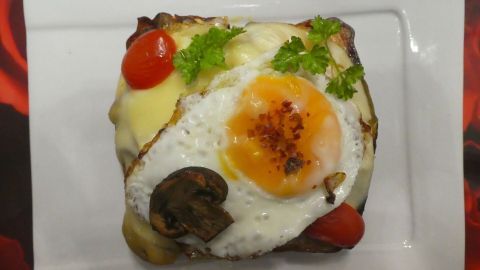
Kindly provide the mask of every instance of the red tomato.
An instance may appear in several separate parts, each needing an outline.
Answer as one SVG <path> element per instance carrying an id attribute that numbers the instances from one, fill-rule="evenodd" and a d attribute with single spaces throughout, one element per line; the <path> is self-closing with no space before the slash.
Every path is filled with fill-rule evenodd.
<path id="1" fill-rule="evenodd" d="M 128 84 L 134 89 L 145 89 L 150 88 L 158 84 L 168 77 L 168 75 L 174 70 L 173 61 L 173 56 L 176 51 L 176 46 L 174 40 L 163 30 L 152 30 L 138 37 L 131 45 L 124 56 L 122 64 L 122 73 Z"/>
<path id="2" fill-rule="evenodd" d="M 361 216 L 354 208 L 343 202 L 341 205 L 326 215 L 319 218 L 306 229 L 305 232 L 309 237 L 330 243 L 339 247 L 354 247 L 360 240 L 364 233 L 365 225 Z"/>

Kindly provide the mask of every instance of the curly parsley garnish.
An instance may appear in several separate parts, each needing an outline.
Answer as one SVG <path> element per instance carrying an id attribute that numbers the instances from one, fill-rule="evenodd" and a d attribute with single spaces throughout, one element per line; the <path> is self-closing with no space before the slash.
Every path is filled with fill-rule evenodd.
<path id="1" fill-rule="evenodd" d="M 332 77 L 326 88 L 326 92 L 334 95 L 340 99 L 347 100 L 353 97 L 354 93 L 358 91 L 352 85 L 364 76 L 364 71 L 361 65 L 356 64 L 343 71 L 340 68 L 334 59 L 330 50 L 326 43 L 331 36 L 337 34 L 341 29 L 341 25 L 339 21 L 335 20 L 328 20 L 318 16 L 311 21 L 311 29 L 308 34 L 308 39 L 312 41 L 314 45 L 310 51 L 308 51 L 300 38 L 293 35 L 290 40 L 284 43 L 277 53 L 272 61 L 272 65 L 275 70 L 282 72 L 296 72 L 301 67 L 312 74 L 324 74 L 329 64 L 332 69 Z"/>
<path id="2" fill-rule="evenodd" d="M 354 93 L 358 91 L 352 85 L 357 81 L 361 79 L 364 75 L 364 68 L 360 65 L 356 64 L 337 74 L 337 76 L 330 80 L 326 88 L 326 92 L 336 95 L 339 99 L 347 100 L 353 97 Z"/>
<path id="3" fill-rule="evenodd" d="M 317 15 L 311 23 L 311 29 L 308 34 L 308 38 L 314 42 L 319 43 L 323 43 L 327 41 L 329 37 L 341 31 L 341 25 L 339 21 L 335 20 L 330 20 L 324 19 Z"/>
<path id="4" fill-rule="evenodd" d="M 272 61 L 272 64 L 275 70 L 283 72 L 288 72 L 286 71 L 297 72 L 300 66 L 304 69 L 309 71 L 313 74 L 320 74 L 325 72 L 329 62 L 329 58 L 327 48 L 315 45 L 310 52 L 307 51 L 300 37 L 292 36 L 290 41 L 285 42 L 283 46 L 279 50 Z"/>
<path id="5" fill-rule="evenodd" d="M 215 67 L 220 67 L 225 68 L 225 60 L 223 48 L 227 42 L 236 36 L 244 32 L 243 28 L 233 27 L 229 30 L 212 27 L 206 34 L 196 35 L 192 38 L 192 41 L 188 47 L 179 51 L 174 55 L 173 62 L 175 68 L 181 72 L 183 78 L 188 85 L 195 80 L 201 70 L 206 70 Z"/>

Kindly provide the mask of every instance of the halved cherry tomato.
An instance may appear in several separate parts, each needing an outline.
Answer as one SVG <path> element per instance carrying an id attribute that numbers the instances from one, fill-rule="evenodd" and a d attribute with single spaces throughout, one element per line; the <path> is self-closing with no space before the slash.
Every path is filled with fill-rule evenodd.
<path id="1" fill-rule="evenodd" d="M 364 233 L 365 226 L 361 215 L 353 208 L 345 203 L 343 203 L 326 215 L 319 218 L 306 229 L 305 232 L 309 237 L 330 243 L 339 247 L 354 247 L 360 240 Z"/>
<path id="2" fill-rule="evenodd" d="M 173 61 L 173 56 L 176 51 L 175 41 L 162 29 L 149 31 L 137 38 L 131 45 L 124 56 L 122 64 L 122 73 L 127 83 L 134 89 L 145 89 L 150 88 L 158 84 L 168 77 L 168 75 L 174 70 Z"/>

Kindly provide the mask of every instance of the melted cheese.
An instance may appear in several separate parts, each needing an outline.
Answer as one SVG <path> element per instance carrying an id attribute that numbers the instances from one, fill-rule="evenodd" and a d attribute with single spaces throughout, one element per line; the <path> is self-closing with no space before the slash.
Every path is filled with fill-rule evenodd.
<path id="1" fill-rule="evenodd" d="M 310 42 L 307 38 L 307 30 L 295 26 L 290 24 L 282 23 L 249 23 L 245 28 L 246 32 L 238 36 L 225 45 L 225 54 L 226 64 L 230 67 L 234 67 L 246 63 L 255 59 L 262 54 L 278 47 L 293 36 L 300 37 L 306 45 L 307 49 L 311 46 Z"/>
<path id="2" fill-rule="evenodd" d="M 373 139 L 370 133 L 364 133 L 365 150 L 360 169 L 359 169 L 356 181 L 351 191 L 346 200 L 348 204 L 358 209 L 366 200 L 373 170 L 374 160 L 374 154 Z M 352 99 L 352 102 L 356 105 L 360 112 L 362 120 L 366 123 L 376 123 L 377 120 L 373 108 L 372 103 L 365 87 L 361 82 L 357 82 L 354 86 L 357 90 Z M 328 45 L 336 62 L 345 69 L 353 65 L 351 60 L 343 48 L 334 42 L 328 42 Z"/>
<path id="3" fill-rule="evenodd" d="M 156 133 L 168 122 L 175 107 L 177 100 L 184 91 L 185 86 L 178 72 L 173 72 L 164 82 L 150 89 L 138 91 L 131 91 L 122 77 L 118 86 L 118 96 L 110 111 L 110 119 L 116 125 L 115 141 L 117 148 L 117 155 L 120 161 L 124 166 L 130 163 L 136 156 L 145 143 L 151 140 Z"/>
<path id="4" fill-rule="evenodd" d="M 149 142 L 162 127 L 168 122 L 174 111 L 176 102 L 181 96 L 205 89 L 216 74 L 222 71 L 221 69 L 214 69 L 206 72 L 202 71 L 195 82 L 188 86 L 183 82 L 179 73 L 175 71 L 162 83 L 148 90 L 132 91 L 121 76 L 117 89 L 116 99 L 109 113 L 110 118 L 116 127 L 115 144 L 116 142 L 117 156 L 125 169 L 136 156 L 145 143 Z M 292 36 L 299 36 L 310 48 L 310 44 L 306 38 L 307 30 L 283 23 L 251 23 L 244 27 L 246 32 L 231 40 L 224 49 L 225 53 L 226 64 L 230 68 L 243 64 L 254 59 L 263 53 L 280 46 Z M 179 50 L 187 47 L 194 35 L 206 33 L 212 25 L 208 24 L 192 24 L 190 25 L 180 25 L 170 32 Z"/>

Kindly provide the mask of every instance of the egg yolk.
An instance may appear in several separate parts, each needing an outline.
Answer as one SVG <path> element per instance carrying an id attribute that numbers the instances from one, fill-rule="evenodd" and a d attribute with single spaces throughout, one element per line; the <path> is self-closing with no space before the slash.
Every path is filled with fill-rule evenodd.
<path id="1" fill-rule="evenodd" d="M 322 184 L 325 177 L 333 172 L 339 160 L 341 151 L 341 130 L 335 113 L 331 105 L 322 93 L 318 91 L 312 83 L 304 79 L 291 75 L 283 76 L 258 76 L 243 92 L 234 115 L 227 121 L 227 131 L 229 142 L 226 152 L 227 158 L 234 167 L 248 177 L 263 190 L 276 196 L 287 197 L 302 194 Z"/>

